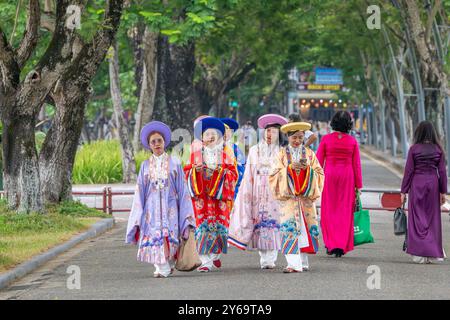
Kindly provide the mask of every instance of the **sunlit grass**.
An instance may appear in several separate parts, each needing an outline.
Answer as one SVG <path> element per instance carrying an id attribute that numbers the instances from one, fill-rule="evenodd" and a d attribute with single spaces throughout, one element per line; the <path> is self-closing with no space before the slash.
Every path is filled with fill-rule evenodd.
<path id="1" fill-rule="evenodd" d="M 0 203 L 0 272 L 4 272 L 33 257 L 47 250 L 68 240 L 74 236 L 86 230 L 101 218 L 110 216 L 91 208 L 89 208 L 78 202 L 64 202 L 59 205 L 47 206 L 47 214 L 40 214 L 36 213 L 28 214 L 18 214 L 9 210 L 6 205 L 3 199 Z"/>

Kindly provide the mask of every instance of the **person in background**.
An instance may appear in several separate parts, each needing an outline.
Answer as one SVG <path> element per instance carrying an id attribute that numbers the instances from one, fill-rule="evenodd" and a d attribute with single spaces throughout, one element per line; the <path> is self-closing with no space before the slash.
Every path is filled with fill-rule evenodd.
<path id="1" fill-rule="evenodd" d="M 237 165 L 238 175 L 239 175 L 235 190 L 234 199 L 236 199 L 243 175 L 244 175 L 246 159 L 244 155 L 236 143 L 233 143 L 232 137 L 234 132 L 239 129 L 239 125 L 236 120 L 229 118 L 221 118 L 220 120 L 224 123 L 225 127 L 224 141 L 225 145 L 231 152 L 231 156 L 233 156 L 236 161 Z"/>
<path id="2" fill-rule="evenodd" d="M 315 143 L 318 138 L 316 134 L 314 134 L 314 132 L 310 130 L 306 130 L 305 133 L 304 142 L 305 140 L 305 146 L 311 148 L 311 146 Z M 301 116 L 300 115 L 296 113 L 293 113 L 288 116 L 288 122 L 301 122 L 302 120 Z"/>
<path id="3" fill-rule="evenodd" d="M 412 255 L 414 263 L 430 263 L 437 260 L 444 260 L 445 254 L 442 243 L 441 206 L 446 202 L 447 184 L 447 177 L 445 156 L 435 129 L 432 123 L 428 121 L 422 121 L 415 130 L 414 139 L 414 143 L 409 150 L 402 183 L 401 188 L 401 194 L 402 204 L 406 199 L 406 193 L 409 198 L 408 204 L 407 253 Z"/>
<path id="4" fill-rule="evenodd" d="M 354 249 L 354 215 L 356 192 L 359 193 L 362 186 L 362 177 L 359 148 L 357 141 L 349 133 L 353 125 L 351 117 L 349 113 L 345 111 L 339 111 L 332 117 L 331 126 L 334 132 L 323 137 L 318 149 L 317 157 L 325 172 L 325 180 L 324 187 L 321 199 L 321 227 L 327 254 L 339 257 Z"/>
<path id="5" fill-rule="evenodd" d="M 189 162 L 184 168 L 196 218 L 196 230 L 195 234 L 197 247 L 202 264 L 197 270 L 201 272 L 210 272 L 213 266 L 220 268 L 222 264 L 220 258 L 221 253 L 227 253 L 228 232 L 230 213 L 233 206 L 234 193 L 238 175 L 235 162 L 224 149 L 222 137 L 225 132 L 225 126 L 219 118 L 207 117 L 198 121 L 194 128 L 194 134 L 196 139 L 201 142 L 201 146 L 191 153 Z"/>
<path id="6" fill-rule="evenodd" d="M 263 139 L 256 145 L 250 148 L 249 155 L 241 188 L 230 218 L 230 225 L 228 242 L 241 250 L 252 249 L 258 249 L 260 257 L 260 265 L 262 269 L 271 269 L 275 268 L 278 252 L 281 248 L 279 207 L 279 203 L 274 197 L 270 188 L 269 181 L 269 176 L 272 164 L 275 163 L 280 149 L 279 140 L 281 126 L 287 123 L 287 119 L 279 115 L 273 114 L 267 114 L 262 116 L 258 120 L 258 127 L 264 130 Z"/>
<path id="7" fill-rule="evenodd" d="M 251 121 L 247 121 L 245 125 L 242 127 L 243 135 L 243 143 L 245 155 L 247 155 L 249 154 L 249 150 L 255 143 L 255 141 L 253 141 L 253 133 L 256 133 Z"/>
<path id="8" fill-rule="evenodd" d="M 141 131 L 141 142 L 146 150 L 151 150 L 152 155 L 142 163 L 139 173 L 131 211 L 128 222 L 126 236 L 126 243 L 138 244 L 137 260 L 155 265 L 154 278 L 167 278 L 173 271 L 176 260 L 176 255 L 181 238 L 187 239 L 189 232 L 189 228 L 195 228 L 194 211 L 180 161 L 164 152 L 171 140 L 171 131 L 167 125 L 158 121 L 152 121 L 143 127 Z"/>

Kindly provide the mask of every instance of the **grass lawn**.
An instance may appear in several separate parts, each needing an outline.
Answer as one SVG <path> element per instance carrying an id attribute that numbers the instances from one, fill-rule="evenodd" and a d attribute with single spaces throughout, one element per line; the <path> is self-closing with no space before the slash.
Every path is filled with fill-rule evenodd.
<path id="1" fill-rule="evenodd" d="M 0 273 L 4 272 L 20 264 L 41 253 L 68 240 L 74 236 L 86 230 L 96 222 L 103 218 L 112 217 L 94 209 L 89 208 L 78 202 L 64 202 L 58 205 L 47 206 L 46 210 L 47 214 L 19 214 L 9 211 L 5 202 L 0 199 Z"/>

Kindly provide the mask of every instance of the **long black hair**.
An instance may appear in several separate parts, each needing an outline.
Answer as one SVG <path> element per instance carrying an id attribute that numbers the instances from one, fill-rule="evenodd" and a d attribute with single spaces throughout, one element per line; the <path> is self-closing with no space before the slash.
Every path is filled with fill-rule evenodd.
<path id="1" fill-rule="evenodd" d="M 338 111 L 333 117 L 330 124 L 333 130 L 336 131 L 345 133 L 349 133 L 351 130 L 353 126 L 353 122 L 350 113 L 346 111 Z"/>
<path id="2" fill-rule="evenodd" d="M 433 124 L 429 121 L 424 121 L 420 122 L 415 131 L 414 136 L 414 144 L 422 144 L 426 143 L 433 144 L 437 145 L 442 151 L 443 149 L 439 137 Z"/>

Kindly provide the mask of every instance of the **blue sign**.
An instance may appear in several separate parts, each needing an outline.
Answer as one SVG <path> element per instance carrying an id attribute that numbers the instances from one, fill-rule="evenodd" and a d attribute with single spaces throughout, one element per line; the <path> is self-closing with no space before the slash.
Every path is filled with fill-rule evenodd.
<path id="1" fill-rule="evenodd" d="M 343 85 L 343 80 L 342 71 L 341 69 L 329 68 L 324 68 L 316 67 L 315 70 L 315 84 L 326 84 Z"/>

